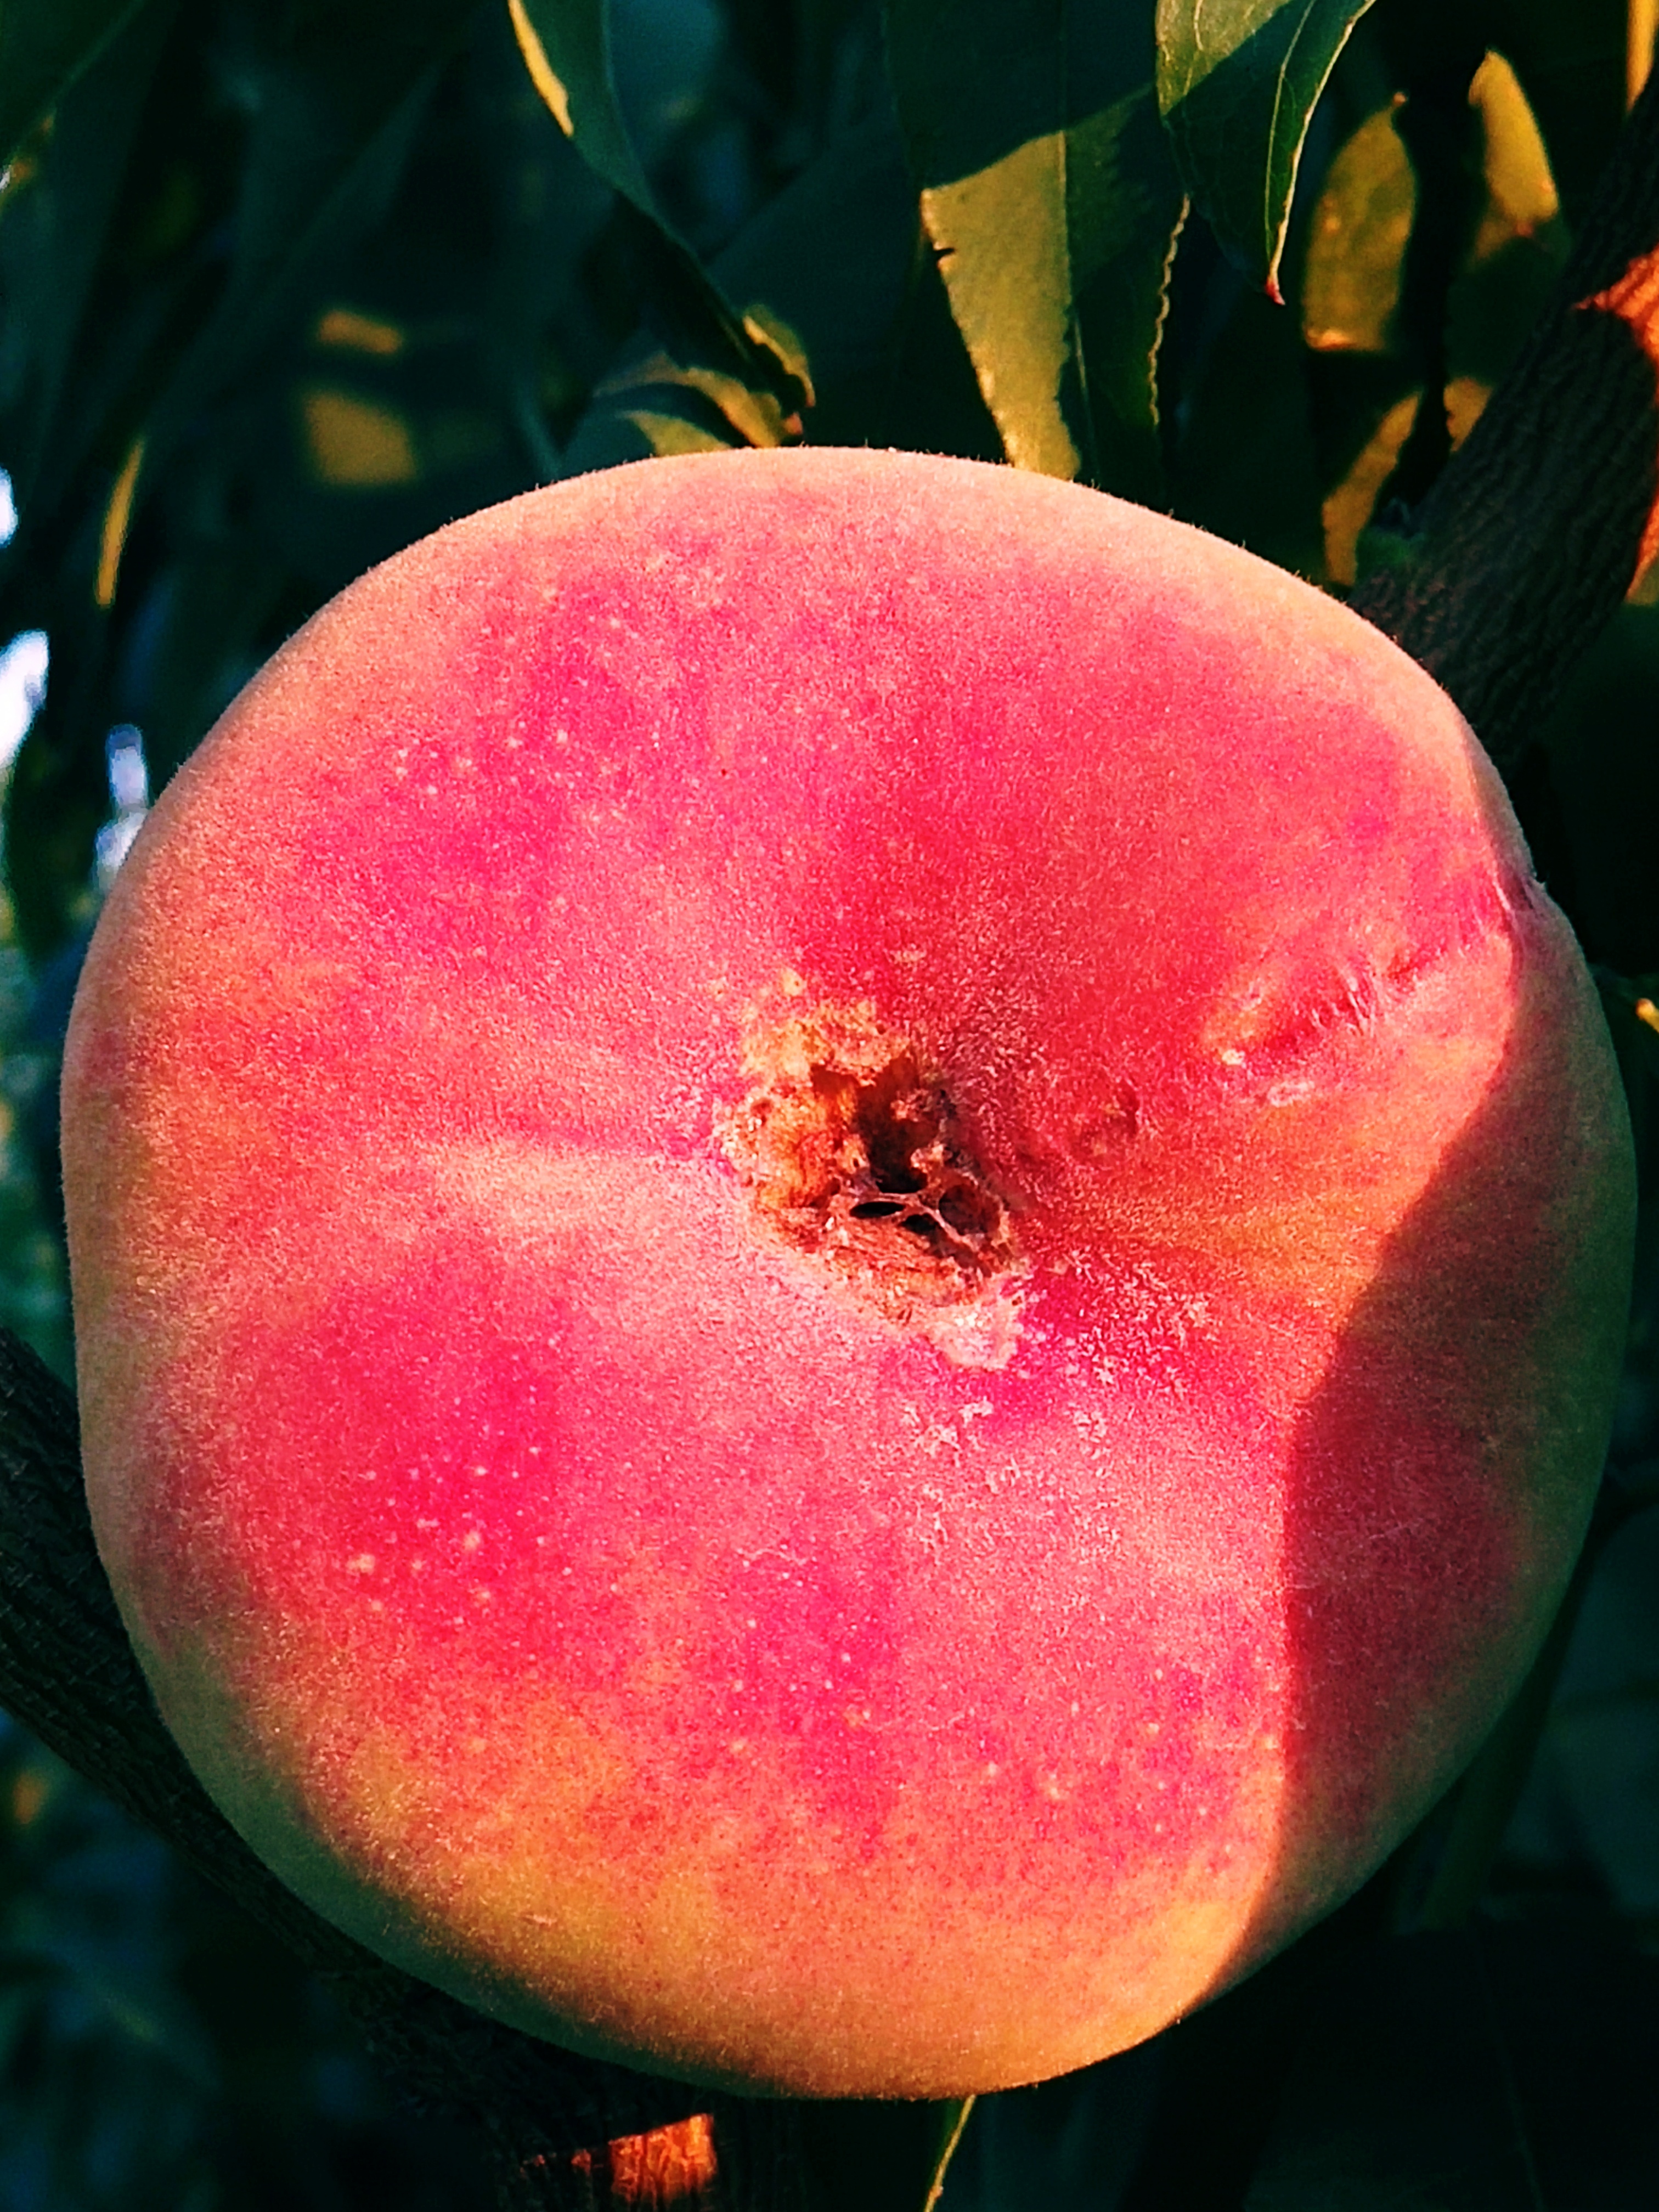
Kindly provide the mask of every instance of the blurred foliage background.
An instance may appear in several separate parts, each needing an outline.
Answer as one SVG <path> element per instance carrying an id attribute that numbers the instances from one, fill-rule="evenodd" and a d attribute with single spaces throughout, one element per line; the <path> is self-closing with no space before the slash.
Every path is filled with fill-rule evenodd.
<path id="1" fill-rule="evenodd" d="M 7 761 L 0 968 L 0 1322 L 70 1372 L 55 1135 L 56 1061 L 86 933 L 148 802 L 266 654 L 353 574 L 453 516 L 574 471 L 659 452 L 791 440 L 915 447 L 1043 468 L 1166 507 L 1342 593 L 1437 477 L 1547 299 L 1653 50 L 1652 0 L 1212 0 L 1210 48 L 1178 0 L 3 0 L 0 18 L 0 751 Z M 1659 1269 L 1653 1203 L 1659 1052 L 1659 574 L 1649 574 L 1583 656 L 1510 781 L 1540 868 L 1596 964 L 1642 1141 L 1647 1195 L 1632 1352 L 1595 1548 L 1540 1728 L 1527 1724 L 1354 1903 L 1244 1988 L 1134 2054 L 1039 2088 L 981 2102 L 946 2185 L 946 2212 L 1228 2207 L 1651 2208 L 1659 2167 Z M 477 2146 L 395 2102 L 321 1988 L 18 1729 L 0 1720 L 0 2212 L 424 2212 L 486 2201 Z"/>

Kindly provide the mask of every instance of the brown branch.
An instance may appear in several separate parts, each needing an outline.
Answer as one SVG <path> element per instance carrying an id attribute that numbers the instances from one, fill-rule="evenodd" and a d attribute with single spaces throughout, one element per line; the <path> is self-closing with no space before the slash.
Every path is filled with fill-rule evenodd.
<path id="1" fill-rule="evenodd" d="M 1555 294 L 1476 426 L 1401 533 L 1374 530 L 1364 543 L 1369 566 L 1350 602 L 1426 667 L 1454 697 L 1501 768 L 1518 759 L 1573 664 L 1621 603 L 1650 544 L 1659 475 L 1659 72 L 1632 112 Z"/>

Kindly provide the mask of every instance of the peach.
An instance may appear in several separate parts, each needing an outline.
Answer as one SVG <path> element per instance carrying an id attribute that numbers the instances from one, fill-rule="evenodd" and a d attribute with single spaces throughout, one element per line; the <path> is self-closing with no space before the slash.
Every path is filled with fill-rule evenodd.
<path id="1" fill-rule="evenodd" d="M 1527 1667 L 1571 1565 L 1602 1452 L 1626 1297 L 1632 1205 L 1628 1134 L 1592 992 L 1566 925 L 1540 890 L 1497 780 L 1449 700 L 1385 639 L 1310 586 L 1195 531 L 1072 485 L 946 459 L 817 450 L 679 457 L 568 483 L 460 521 L 356 583 L 276 656 L 161 799 L 99 922 L 67 1048 L 65 1151 L 88 1478 L 100 1548 L 162 1714 L 219 1805 L 295 1891 L 378 1953 L 535 2034 L 705 2084 L 828 2096 L 937 2096 L 1031 2081 L 1128 2046 L 1243 1974 L 1359 1883 L 1459 1770 Z"/>

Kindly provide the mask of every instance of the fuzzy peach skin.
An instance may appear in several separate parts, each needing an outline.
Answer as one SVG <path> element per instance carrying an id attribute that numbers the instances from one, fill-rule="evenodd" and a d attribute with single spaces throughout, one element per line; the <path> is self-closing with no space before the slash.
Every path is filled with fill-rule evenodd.
<path id="1" fill-rule="evenodd" d="M 292 1887 L 376 1952 L 535 2034 L 702 2082 L 789 2094 L 938 2096 L 1030 2081 L 1128 2046 L 1241 1975 L 1356 1886 L 1457 1771 L 1528 1664 L 1570 1570 L 1601 1455 L 1626 1296 L 1632 1195 L 1627 1130 L 1590 985 L 1484 758 L 1446 697 L 1384 639 L 1309 586 L 1196 532 L 1076 487 L 956 460 L 821 450 L 660 459 L 565 484 L 457 523 L 351 586 L 276 656 L 161 799 L 99 922 L 67 1048 L 64 1139 L 88 1478 L 100 1548 L 163 1716 L 220 1806 Z"/>

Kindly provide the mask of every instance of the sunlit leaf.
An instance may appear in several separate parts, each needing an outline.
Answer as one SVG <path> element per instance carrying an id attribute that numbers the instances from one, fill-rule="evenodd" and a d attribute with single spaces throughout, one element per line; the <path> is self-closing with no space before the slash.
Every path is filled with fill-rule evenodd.
<path id="1" fill-rule="evenodd" d="M 1316 350 L 1375 353 L 1389 351 L 1416 200 L 1415 183 L 1409 158 L 1395 129 L 1392 106 L 1372 113 L 1341 147 L 1329 166 L 1315 208 L 1301 286 L 1301 310 L 1305 342 Z"/>
<path id="2" fill-rule="evenodd" d="M 398 324 L 382 317 L 372 316 L 343 305 L 328 308 L 319 316 L 313 331 L 313 342 L 319 348 L 392 359 L 401 353 L 407 341 L 407 332 Z"/>
<path id="3" fill-rule="evenodd" d="M 1186 188 L 1225 247 L 1275 300 L 1297 169 L 1313 109 L 1349 34 L 1371 0 L 1158 0 L 1158 98 Z"/>
<path id="4" fill-rule="evenodd" d="M 1488 54 L 1471 86 L 1471 100 L 1481 118 L 1485 199 L 1471 251 L 1448 300 L 1448 356 L 1455 380 L 1474 381 L 1489 392 L 1505 371 L 1553 293 L 1570 245 L 1552 167 L 1529 103 L 1511 67 L 1496 52 Z"/>
<path id="5" fill-rule="evenodd" d="M 1326 495 L 1322 507 L 1327 572 L 1331 581 L 1347 587 L 1358 580 L 1359 538 L 1371 519 L 1382 489 L 1394 471 L 1413 426 L 1421 398 L 1420 390 L 1414 390 L 1389 406 L 1340 481 Z"/>
<path id="6" fill-rule="evenodd" d="M 777 443 L 767 427 L 773 416 L 786 422 L 805 396 L 764 335 L 750 331 L 662 210 L 634 143 L 612 71 L 609 0 L 508 0 L 511 18 L 528 73 L 549 109 L 598 174 L 614 187 L 636 215 L 635 247 L 648 277 L 647 291 L 663 339 L 682 369 L 743 388 L 748 402 L 721 409 L 736 428 L 745 422 L 763 433 L 752 440 L 744 427 L 742 442 Z M 672 435 L 649 409 L 620 411 L 653 452 L 670 450 L 659 441 Z"/>
<path id="7" fill-rule="evenodd" d="M 148 0 L 0 0 L 0 167 L 10 161 L 29 129 L 56 103 L 127 22 L 137 15 Z"/>
<path id="8" fill-rule="evenodd" d="M 799 416 L 784 417 L 779 403 L 771 393 L 755 392 L 739 379 L 700 367 L 685 368 L 659 350 L 599 386 L 597 398 L 623 404 L 623 410 L 638 422 L 640 416 L 624 404 L 631 392 L 678 387 L 700 394 L 717 410 L 733 434 L 730 439 L 714 439 L 713 442 L 774 447 L 800 434 L 801 425 Z"/>
<path id="9" fill-rule="evenodd" d="M 1416 418 L 1422 370 L 1395 324 L 1418 190 L 1390 102 L 1377 108 L 1340 145 L 1328 167 L 1312 216 L 1299 292 L 1304 337 L 1316 354 L 1327 464 L 1323 510 L 1328 574 L 1334 583 L 1351 585 L 1361 564 L 1361 539 Z M 1538 126 L 1513 70 L 1501 55 L 1491 52 L 1474 75 L 1468 97 L 1480 120 L 1484 192 L 1470 248 L 1448 295 L 1445 346 L 1449 374 L 1441 397 L 1452 450 L 1462 445 L 1549 295 L 1567 247 L 1553 178 Z M 1364 356 L 1398 362 L 1401 378 L 1337 376 L 1335 364 Z"/>
<path id="10" fill-rule="evenodd" d="M 1480 111 L 1483 129 L 1483 173 L 1489 203 L 1474 251 L 1477 258 L 1503 243 L 1508 235 L 1531 236 L 1559 218 L 1561 202 L 1541 132 L 1514 69 L 1500 52 L 1488 52 L 1470 86 L 1470 100 Z"/>
<path id="11" fill-rule="evenodd" d="M 312 384 L 300 394 L 307 458 L 313 473 L 323 483 L 351 489 L 414 483 L 421 473 L 410 422 L 400 410 L 337 387 Z"/>
<path id="12" fill-rule="evenodd" d="M 1001 0 L 889 0 L 887 19 L 891 74 L 926 228 L 985 398 L 1014 464 L 1060 477 L 1081 477 L 1134 497 L 1162 497 L 1155 362 L 1166 308 L 1170 264 L 1185 203 L 1152 100 L 1152 52 L 1143 18 L 1051 0 L 1035 9 Z"/>

